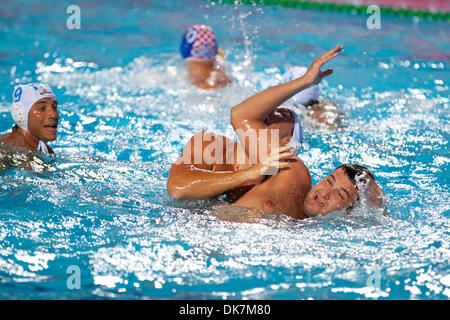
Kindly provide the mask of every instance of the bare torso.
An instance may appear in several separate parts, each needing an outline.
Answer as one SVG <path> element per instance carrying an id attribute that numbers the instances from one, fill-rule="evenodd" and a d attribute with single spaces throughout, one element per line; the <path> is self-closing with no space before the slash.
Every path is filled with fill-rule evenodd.
<path id="1" fill-rule="evenodd" d="M 255 186 L 238 200 L 234 205 L 238 206 L 258 209 L 265 213 L 285 214 L 297 219 L 304 219 L 306 216 L 303 210 L 303 201 L 311 187 L 311 177 L 309 171 L 301 160 L 295 157 L 295 161 L 291 162 L 288 168 L 277 173 L 262 183 Z"/>
<path id="2" fill-rule="evenodd" d="M 224 87 L 233 81 L 223 68 L 216 66 L 213 62 L 205 61 L 187 61 L 187 67 L 188 71 L 191 82 L 196 86 L 203 89 L 218 89 Z"/>
<path id="3" fill-rule="evenodd" d="M 3 149 L 12 149 L 10 150 L 16 149 L 26 151 L 31 151 L 36 152 L 38 145 L 38 141 L 19 133 L 19 129 L 13 129 L 13 131 L 0 136 L 0 142 L 3 143 L 2 146 Z M 53 154 L 54 152 L 52 148 L 47 144 L 46 145 L 48 149 L 49 153 Z"/>
<path id="4" fill-rule="evenodd" d="M 277 214 L 284 214 L 298 219 L 302 219 L 306 217 L 303 211 L 303 201 L 311 186 L 311 179 L 309 171 L 302 161 L 298 157 L 293 157 L 290 162 L 288 167 L 271 176 L 262 176 L 258 179 L 224 192 L 228 200 L 236 206 L 250 208 L 266 213 L 271 212 Z M 185 171 L 192 170 L 192 168 L 208 171 L 219 172 L 235 172 L 241 170 L 245 170 L 253 166 L 250 161 L 241 145 L 233 140 L 221 135 L 217 135 L 210 132 L 200 132 L 193 136 L 186 145 L 179 160 L 184 157 L 188 148 L 195 151 L 191 152 L 191 156 L 184 160 L 190 163 L 176 162 L 172 167 L 169 174 L 169 185 L 171 178 L 181 174 Z M 215 152 L 204 152 L 208 150 L 212 150 L 211 145 L 219 140 L 223 148 L 221 154 L 217 158 Z M 193 165 L 194 161 L 194 155 L 202 153 L 202 163 Z M 202 144 L 195 148 L 195 142 L 197 138 L 197 144 L 200 140 Z"/>

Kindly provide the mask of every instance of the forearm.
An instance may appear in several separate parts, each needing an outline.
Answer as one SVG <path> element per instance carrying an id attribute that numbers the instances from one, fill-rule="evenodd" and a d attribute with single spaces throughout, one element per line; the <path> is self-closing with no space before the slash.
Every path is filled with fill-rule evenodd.
<path id="1" fill-rule="evenodd" d="M 247 122 L 247 126 L 257 125 L 262 123 L 263 119 L 267 112 L 279 106 L 287 100 L 302 90 L 307 88 L 312 85 L 317 85 L 325 77 L 331 75 L 332 71 L 330 68 L 322 72 L 320 69 L 325 63 L 337 56 L 339 52 L 343 49 L 343 46 L 337 46 L 314 60 L 306 73 L 301 77 L 293 80 L 289 82 L 272 87 L 252 96 L 243 102 L 232 108 L 231 113 L 232 124 L 235 128 L 244 122 Z"/>
<path id="2" fill-rule="evenodd" d="M 231 121 L 240 121 L 259 122 L 263 122 L 264 116 L 270 111 L 283 103 L 302 90 L 307 88 L 310 86 L 310 82 L 304 77 L 300 77 L 300 78 L 269 88 L 250 97 L 231 109 Z"/>
<path id="3" fill-rule="evenodd" d="M 265 130 L 268 128 L 264 122 L 267 113 L 270 112 L 302 89 L 308 87 L 306 80 L 302 77 L 284 84 L 278 85 L 265 90 L 253 96 L 236 106 L 232 108 L 230 116 L 232 126 L 242 146 L 244 146 L 246 154 L 253 160 L 256 156 L 256 161 L 260 162 L 263 155 L 282 144 L 280 139 L 278 130 Z"/>
<path id="4" fill-rule="evenodd" d="M 234 172 L 217 172 L 196 170 L 187 172 L 174 177 L 169 177 L 168 186 L 168 191 L 171 196 L 177 200 L 184 199 L 201 199 L 208 198 L 222 194 L 226 191 L 231 190 L 249 182 L 254 179 L 255 172 L 253 168 L 251 168 L 246 170 Z"/>

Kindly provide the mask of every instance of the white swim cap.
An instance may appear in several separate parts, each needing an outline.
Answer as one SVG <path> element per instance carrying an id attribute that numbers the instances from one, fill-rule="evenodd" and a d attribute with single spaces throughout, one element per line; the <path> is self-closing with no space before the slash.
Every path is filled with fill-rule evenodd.
<path id="1" fill-rule="evenodd" d="M 35 102 L 42 98 L 48 98 L 48 97 L 56 99 L 56 97 L 51 89 L 48 85 L 39 83 L 33 83 L 31 84 L 23 85 L 19 85 L 15 87 L 12 95 L 13 103 L 11 107 L 11 114 L 17 126 L 29 132 L 28 129 L 28 118 L 29 112 L 31 108 Z M 39 140 L 38 152 L 39 151 L 49 154 L 47 148 L 43 141 Z"/>
<path id="2" fill-rule="evenodd" d="M 298 93 L 292 98 L 295 102 L 295 103 L 304 105 L 308 104 L 312 100 L 318 100 L 320 92 L 318 84 L 303 90 Z M 307 72 L 308 68 L 301 66 L 293 66 L 288 69 L 282 76 L 282 83 L 288 82 L 298 78 L 302 76 Z"/>
<path id="3" fill-rule="evenodd" d="M 292 146 L 292 149 L 294 153 L 298 153 L 301 149 L 302 144 L 303 140 L 303 130 L 302 125 L 300 121 L 294 111 L 290 111 L 294 114 L 295 120 L 294 127 L 294 131 L 292 137 L 292 138 L 287 145 L 288 146 Z"/>

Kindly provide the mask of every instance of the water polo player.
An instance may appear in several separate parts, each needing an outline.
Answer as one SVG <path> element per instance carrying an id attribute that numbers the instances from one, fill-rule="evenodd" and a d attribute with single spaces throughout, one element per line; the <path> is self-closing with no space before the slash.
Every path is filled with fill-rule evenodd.
<path id="1" fill-rule="evenodd" d="M 0 141 L 3 149 L 14 147 L 20 150 L 39 152 L 46 154 L 53 154 L 54 152 L 47 142 L 56 140 L 57 136 L 57 128 L 59 120 L 58 103 L 54 94 L 50 87 L 46 84 L 34 83 L 33 84 L 19 85 L 14 88 L 13 95 L 13 102 L 11 108 L 11 114 L 15 124 L 11 132 L 5 134 L 0 137 Z"/>
<path id="2" fill-rule="evenodd" d="M 302 112 L 302 115 L 305 115 L 304 120 L 308 120 L 310 126 L 314 127 L 323 125 L 331 129 L 339 127 L 339 122 L 344 116 L 343 112 L 339 112 L 339 105 L 332 101 L 320 97 L 320 86 L 317 84 L 301 91 L 292 97 L 291 100 L 297 107 L 305 108 L 306 112 Z M 282 83 L 285 83 L 301 77 L 307 72 L 308 68 L 303 66 L 291 66 L 282 76 Z"/>
<path id="3" fill-rule="evenodd" d="M 270 118 L 288 119 L 290 111 L 279 111 L 280 105 L 299 92 L 320 82 L 322 78 L 331 74 L 331 69 L 322 72 L 320 69 L 323 64 L 337 56 L 342 47 L 338 46 L 314 61 L 304 76 L 268 89 L 254 95 L 231 109 L 231 121 L 240 142 L 225 150 L 222 158 L 226 158 L 227 152 L 236 148 L 244 148 L 247 160 L 256 155 L 256 164 L 251 162 L 247 165 L 243 166 L 236 162 L 225 168 L 221 163 L 216 165 L 212 160 L 203 158 L 203 162 L 198 165 L 194 165 L 196 155 L 202 157 L 214 139 L 225 140 L 219 136 L 202 132 L 192 138 L 183 152 L 190 151 L 190 164 L 178 160 L 171 168 L 168 183 L 168 191 L 175 199 L 195 199 L 211 197 L 235 189 L 250 186 L 244 194 L 240 194 L 234 205 L 249 208 L 255 208 L 261 212 L 283 214 L 300 219 L 328 213 L 342 209 L 351 209 L 362 194 L 360 190 L 369 190 L 371 194 L 365 198 L 372 199 L 375 206 L 382 193 L 372 175 L 365 167 L 352 165 L 337 168 L 334 172 L 311 189 L 311 179 L 309 171 L 303 162 L 289 151 L 295 129 L 296 119 L 270 122 Z M 252 134 L 257 136 L 258 146 L 261 141 L 265 141 L 267 153 L 254 152 L 255 145 L 247 142 Z M 272 166 L 277 166 L 278 172 L 267 174 Z M 203 143 L 195 145 L 196 138 Z M 363 187 L 358 186 L 354 181 L 359 181 Z M 222 141 L 222 145 L 226 146 L 228 141 Z M 355 170 L 345 170 L 349 166 Z M 183 158 L 183 153 L 179 160 Z"/>
<path id="4" fill-rule="evenodd" d="M 183 35 L 180 47 L 180 51 L 186 65 L 189 75 L 190 81 L 196 86 L 203 89 L 216 89 L 224 87 L 232 82 L 232 78 L 227 74 L 226 69 L 225 60 L 223 56 L 223 52 L 218 48 L 216 38 L 212 29 L 207 25 L 196 24 L 188 28 Z"/>
<path id="5" fill-rule="evenodd" d="M 203 131 L 192 136 L 185 146 L 182 153 L 176 162 L 172 165 L 169 175 L 167 189 L 170 195 L 177 200 L 188 199 L 199 199 L 208 198 L 224 194 L 229 201 L 233 202 L 254 186 L 266 178 L 265 171 L 271 167 L 272 162 L 266 163 L 257 163 L 255 157 L 246 153 L 245 146 L 227 137 L 210 132 Z M 293 148 L 299 151 L 303 140 L 303 130 L 300 122 L 294 112 L 286 108 L 279 107 L 273 110 L 263 119 L 267 129 L 277 133 L 283 142 L 279 149 L 272 151 L 272 159 L 276 162 L 278 158 L 293 155 L 288 150 Z M 257 138 L 255 134 L 249 143 L 257 144 Z"/>

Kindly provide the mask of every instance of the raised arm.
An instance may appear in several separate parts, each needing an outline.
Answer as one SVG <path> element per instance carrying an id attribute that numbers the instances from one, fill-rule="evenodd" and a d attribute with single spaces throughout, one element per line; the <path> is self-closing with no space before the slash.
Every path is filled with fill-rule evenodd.
<path id="1" fill-rule="evenodd" d="M 278 85 L 267 89 L 254 95 L 232 108 L 230 116 L 232 125 L 242 145 L 244 145 L 248 155 L 250 146 L 245 140 L 245 132 L 250 129 L 254 130 L 259 140 L 260 133 L 271 135 L 260 130 L 265 129 L 264 118 L 270 111 L 277 107 L 302 90 L 319 83 L 325 77 L 334 72 L 330 69 L 323 71 L 319 70 L 325 63 L 337 56 L 339 52 L 343 49 L 343 46 L 337 46 L 320 57 L 315 59 L 304 76 L 283 84 Z M 271 151 L 270 142 L 270 138 L 266 137 L 269 144 L 267 152 Z"/>

